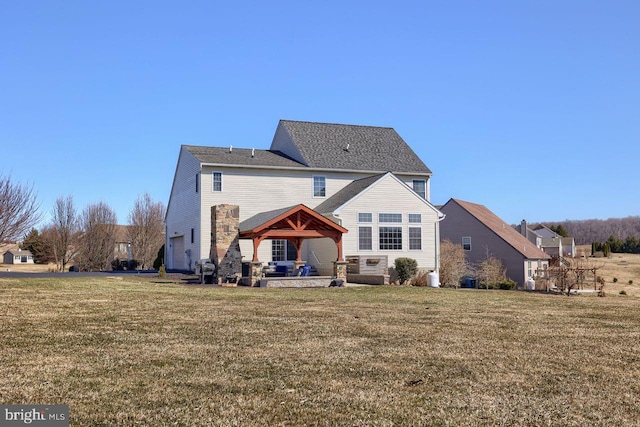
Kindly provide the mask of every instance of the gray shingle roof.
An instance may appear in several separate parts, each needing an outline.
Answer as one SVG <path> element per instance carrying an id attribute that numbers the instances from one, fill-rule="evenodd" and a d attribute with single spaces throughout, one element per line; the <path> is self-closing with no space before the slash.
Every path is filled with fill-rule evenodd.
<path id="1" fill-rule="evenodd" d="M 243 221 L 239 224 L 239 229 L 241 232 L 251 230 L 267 222 L 292 209 L 297 205 L 281 208 L 266 212 L 262 212 L 255 215 Z"/>
<path id="2" fill-rule="evenodd" d="M 212 147 L 183 145 L 183 147 L 193 155 L 196 159 L 205 164 L 219 164 L 249 166 L 286 167 L 304 167 L 300 163 L 279 152 L 268 150 L 248 149 L 232 148 L 230 151 L 229 147 Z"/>
<path id="3" fill-rule="evenodd" d="M 380 179 L 385 174 L 379 174 L 353 181 L 342 189 L 326 200 L 314 208 L 315 211 L 321 214 L 327 214 L 332 212 L 343 205 L 366 189 L 368 187 Z"/>
<path id="4" fill-rule="evenodd" d="M 429 169 L 393 128 L 308 122 L 281 120 L 280 124 L 284 127 L 300 151 L 308 166 L 314 168 L 325 168 L 374 171 L 384 172 L 388 171 L 408 173 L 432 173 Z"/>

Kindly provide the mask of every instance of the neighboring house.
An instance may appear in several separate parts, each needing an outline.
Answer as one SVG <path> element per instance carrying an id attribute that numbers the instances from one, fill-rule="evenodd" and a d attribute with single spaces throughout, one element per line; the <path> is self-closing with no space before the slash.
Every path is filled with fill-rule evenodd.
<path id="1" fill-rule="evenodd" d="M 515 226 L 515 229 L 538 247 L 548 254 L 553 257 L 574 257 L 576 253 L 575 240 L 571 237 L 563 237 L 553 231 L 547 227 L 541 224 L 529 224 L 523 219 L 520 225 Z"/>
<path id="2" fill-rule="evenodd" d="M 266 232 L 266 227 L 256 223 L 263 219 L 265 225 L 279 214 L 306 215 L 310 226 L 325 227 L 314 215 L 318 214 L 338 225 L 331 233 L 344 229 L 341 239 L 320 236 L 317 230 L 304 230 L 305 224 L 294 227 L 293 218 L 278 218 L 281 224 L 289 223 L 303 236 L 314 236 L 301 241 L 289 233 L 286 238 L 261 240 L 254 234 L 254 240 L 241 238 L 240 249 L 244 261 L 258 260 L 262 262 L 296 260 L 299 249 L 302 258 L 322 275 L 332 275 L 333 263 L 341 257 L 363 255 L 386 255 L 390 266 L 398 256 L 415 258 L 422 269 L 437 270 L 439 245 L 438 227 L 443 215 L 429 202 L 431 171 L 398 134 L 391 128 L 280 120 L 269 150 L 239 149 L 231 145 L 224 147 L 181 146 L 166 215 L 166 234 L 165 257 L 167 269 L 193 269 L 196 261 L 210 257 L 212 233 L 211 207 L 225 204 L 239 207 L 240 235 L 246 237 L 252 233 Z"/>
<path id="3" fill-rule="evenodd" d="M 116 225 L 115 228 L 114 239 L 115 239 L 113 259 L 114 263 L 116 260 L 120 268 L 129 268 L 129 262 L 131 259 L 131 245 L 128 230 L 129 226 L 125 225 Z"/>
<path id="4" fill-rule="evenodd" d="M 6 264 L 33 264 L 34 262 L 33 254 L 29 250 L 12 249 L 5 252 L 4 255 L 3 262 Z"/>
<path id="5" fill-rule="evenodd" d="M 461 244 L 465 250 L 467 262 L 478 263 L 490 256 L 501 260 L 506 271 L 507 277 L 524 286 L 529 278 L 535 278 L 537 269 L 548 269 L 550 256 L 541 250 L 512 227 L 506 223 L 484 206 L 477 204 L 451 198 L 440 210 L 447 216 L 440 226 L 441 240 L 448 239 L 452 242 Z"/>

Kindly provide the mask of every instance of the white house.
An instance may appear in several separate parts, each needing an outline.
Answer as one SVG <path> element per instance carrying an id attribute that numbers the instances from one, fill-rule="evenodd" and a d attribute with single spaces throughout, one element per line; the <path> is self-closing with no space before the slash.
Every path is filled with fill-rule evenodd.
<path id="1" fill-rule="evenodd" d="M 13 249 L 5 252 L 3 256 L 3 262 L 6 264 L 34 264 L 34 260 L 33 255 L 30 251 L 26 250 L 17 249 Z"/>
<path id="2" fill-rule="evenodd" d="M 197 260 L 209 257 L 212 237 L 211 208 L 221 204 L 238 205 L 240 223 L 255 225 L 257 219 L 266 218 L 268 213 L 284 211 L 293 206 L 303 205 L 348 231 L 342 235 L 341 248 L 330 238 L 307 239 L 298 245 L 303 260 L 316 268 L 321 275 L 329 275 L 338 257 L 386 255 L 390 266 L 398 256 L 416 259 L 420 268 L 438 270 L 439 224 L 444 215 L 429 202 L 431 171 L 398 134 L 391 128 L 280 120 L 270 149 L 238 148 L 230 144 L 223 147 L 181 146 L 166 215 L 165 263 L 168 269 L 193 269 Z M 283 261 L 296 259 L 296 242 L 280 239 L 270 239 L 260 243 L 255 255 L 252 239 L 240 239 L 240 249 L 244 261 Z"/>

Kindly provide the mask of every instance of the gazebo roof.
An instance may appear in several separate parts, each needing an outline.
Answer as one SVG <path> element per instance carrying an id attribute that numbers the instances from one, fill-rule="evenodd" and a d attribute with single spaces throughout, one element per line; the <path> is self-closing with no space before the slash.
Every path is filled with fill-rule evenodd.
<path id="1" fill-rule="evenodd" d="M 250 238 L 257 235 L 269 234 L 269 237 L 283 238 L 294 237 L 316 238 L 329 237 L 336 233 L 348 233 L 347 229 L 328 219 L 303 204 L 279 209 L 258 214 L 240 223 L 240 238 Z"/>
<path id="2" fill-rule="evenodd" d="M 299 256 L 299 249 L 302 240 L 312 238 L 332 238 L 338 246 L 339 255 L 338 260 L 342 258 L 341 245 L 342 234 L 347 233 L 348 230 L 318 213 L 305 205 L 300 204 L 293 206 L 279 209 L 258 214 L 240 223 L 240 238 L 250 239 L 254 240 L 254 255 L 253 260 L 257 262 L 257 247 L 264 239 L 286 239 L 295 243 Z"/>

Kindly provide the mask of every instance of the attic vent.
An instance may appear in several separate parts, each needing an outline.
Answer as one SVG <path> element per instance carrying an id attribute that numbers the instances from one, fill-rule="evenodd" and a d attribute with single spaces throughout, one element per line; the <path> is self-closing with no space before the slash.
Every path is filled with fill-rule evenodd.
<path id="1" fill-rule="evenodd" d="M 252 149 L 251 154 L 252 159 L 255 155 L 255 149 Z"/>
<path id="2" fill-rule="evenodd" d="M 348 153 L 350 146 L 350 144 L 347 143 L 345 148 L 345 152 L 346 150 Z"/>
<path id="3" fill-rule="evenodd" d="M 229 153 L 231 153 L 233 148 L 231 144 L 229 147 Z"/>

